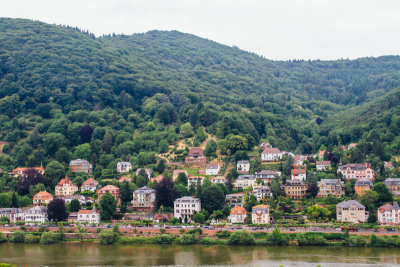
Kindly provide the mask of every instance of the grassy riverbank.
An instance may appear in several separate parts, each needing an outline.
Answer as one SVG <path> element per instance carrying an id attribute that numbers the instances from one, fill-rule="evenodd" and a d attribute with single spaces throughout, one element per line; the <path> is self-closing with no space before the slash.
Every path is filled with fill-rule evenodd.
<path id="1" fill-rule="evenodd" d="M 31 232 L 17 231 L 7 236 L 0 232 L 0 242 L 29 243 L 51 244 L 59 242 L 98 242 L 103 245 L 118 244 L 163 244 L 190 245 L 194 244 L 211 245 L 234 245 L 275 246 L 337 246 L 360 247 L 400 247 L 400 236 L 395 236 L 357 235 L 346 233 L 324 233 L 318 232 L 296 233 L 281 233 L 278 228 L 271 233 L 251 233 L 245 230 L 232 232 L 226 231 L 220 231 L 214 236 L 210 236 L 203 234 L 201 229 L 194 229 L 178 234 L 170 234 L 162 233 L 155 235 L 148 236 L 139 234 L 135 236 L 127 236 L 120 232 L 118 225 L 111 229 L 103 230 L 95 237 L 89 238 L 83 232 L 69 239 L 61 229 L 57 232 Z"/>

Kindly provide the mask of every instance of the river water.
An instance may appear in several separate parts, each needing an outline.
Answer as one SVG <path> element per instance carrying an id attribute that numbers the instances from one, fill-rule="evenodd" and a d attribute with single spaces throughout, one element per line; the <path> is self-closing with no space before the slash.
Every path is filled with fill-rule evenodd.
<path id="1" fill-rule="evenodd" d="M 297 266 L 330 266 L 400 266 L 400 249 L 394 248 L 358 248 L 336 247 L 268 247 L 203 246 L 198 245 L 184 246 L 138 245 L 121 245 L 105 246 L 94 243 L 61 243 L 52 245 L 0 243 L 0 262 L 14 263 L 18 266 L 131 266 L 196 266 L 200 265 L 207 266 L 282 266 L 286 267 Z"/>

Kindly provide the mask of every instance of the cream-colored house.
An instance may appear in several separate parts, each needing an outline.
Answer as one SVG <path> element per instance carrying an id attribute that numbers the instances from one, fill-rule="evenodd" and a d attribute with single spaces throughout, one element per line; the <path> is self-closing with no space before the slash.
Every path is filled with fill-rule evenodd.
<path id="1" fill-rule="evenodd" d="M 78 186 L 74 185 L 72 181 L 70 180 L 69 179 L 67 175 L 66 174 L 65 178 L 60 181 L 55 188 L 55 195 L 58 196 L 62 196 L 73 195 L 77 190 L 78 192 Z"/>
<path id="2" fill-rule="evenodd" d="M 257 205 L 252 208 L 252 223 L 255 224 L 269 224 L 270 222 L 269 210 L 269 206 L 267 205 Z"/>
<path id="3" fill-rule="evenodd" d="M 340 203 L 336 205 L 336 209 L 337 219 L 338 222 L 361 223 L 363 223 L 367 222 L 368 217 L 369 213 L 365 210 L 365 206 L 364 206 L 357 201 L 355 200 L 349 200 Z"/>

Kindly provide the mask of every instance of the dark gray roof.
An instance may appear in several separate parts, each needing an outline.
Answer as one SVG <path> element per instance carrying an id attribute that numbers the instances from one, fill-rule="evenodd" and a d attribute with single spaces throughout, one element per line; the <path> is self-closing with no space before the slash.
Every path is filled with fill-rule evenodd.
<path id="1" fill-rule="evenodd" d="M 240 160 L 242 161 L 238 161 L 237 164 L 249 164 L 251 163 L 247 160 Z"/>
<path id="2" fill-rule="evenodd" d="M 338 180 L 340 179 L 323 179 L 319 182 L 318 183 L 319 186 L 322 181 L 327 185 L 335 185 L 339 182 L 338 181 L 340 181 L 341 185 L 342 183 L 342 186 L 344 186 L 344 182 L 342 181 Z"/>
<path id="3" fill-rule="evenodd" d="M 184 197 L 176 199 L 174 202 L 200 202 L 200 199 L 198 198 L 194 198 L 190 196 L 184 196 Z"/>
<path id="4" fill-rule="evenodd" d="M 243 180 L 248 179 L 252 180 L 256 178 L 254 175 L 239 175 L 238 178 L 238 180 Z"/>
<path id="5" fill-rule="evenodd" d="M 364 208 L 365 210 L 365 206 L 364 206 L 356 200 L 347 200 L 349 201 L 345 201 L 340 203 L 336 205 L 336 207 L 343 208 L 348 208 L 353 205 L 354 205 L 359 208 Z"/>
<path id="6" fill-rule="evenodd" d="M 144 193 L 155 193 L 155 190 L 151 188 L 149 188 L 145 186 L 143 187 L 138 189 L 133 192 L 133 194 Z"/>
<path id="7" fill-rule="evenodd" d="M 305 182 L 295 179 L 296 180 L 286 180 L 286 184 L 284 185 L 289 186 L 302 186 L 306 185 Z"/>
<path id="8" fill-rule="evenodd" d="M 400 209 L 399 205 L 397 201 L 395 201 L 393 205 L 392 209 L 399 210 Z"/>
<path id="9" fill-rule="evenodd" d="M 368 180 L 357 180 L 355 184 L 355 186 L 364 186 L 369 185 L 371 188 L 373 185 L 372 181 Z"/>
<path id="10" fill-rule="evenodd" d="M 400 178 L 388 178 L 390 179 L 386 179 L 384 182 L 387 186 L 392 185 L 400 185 Z"/>

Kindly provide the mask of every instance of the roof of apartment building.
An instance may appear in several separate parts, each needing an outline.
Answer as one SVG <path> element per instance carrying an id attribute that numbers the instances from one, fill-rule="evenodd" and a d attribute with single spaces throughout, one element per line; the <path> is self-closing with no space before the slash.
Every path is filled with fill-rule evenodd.
<path id="1" fill-rule="evenodd" d="M 356 200 L 347 200 L 349 201 L 344 201 L 336 205 L 336 207 L 343 208 L 349 208 L 349 207 L 354 205 L 355 206 L 359 208 L 361 208 L 365 209 L 365 206 L 360 203 Z"/>
<path id="2" fill-rule="evenodd" d="M 355 182 L 355 186 L 368 186 L 372 187 L 373 184 L 372 181 L 368 180 L 366 180 L 360 179 L 362 180 L 358 180 Z"/>

